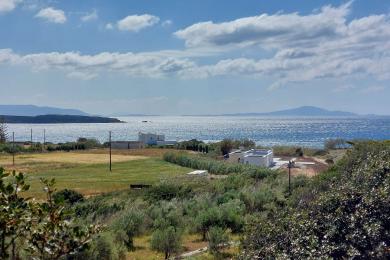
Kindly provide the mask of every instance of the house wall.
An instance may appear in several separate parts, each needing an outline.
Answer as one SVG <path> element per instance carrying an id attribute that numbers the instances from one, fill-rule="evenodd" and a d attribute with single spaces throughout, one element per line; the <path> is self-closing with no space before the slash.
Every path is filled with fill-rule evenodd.
<path id="1" fill-rule="evenodd" d="M 111 144 L 111 147 L 114 149 L 139 149 L 144 148 L 144 144 L 140 142 L 128 141 L 120 141 L 116 142 L 112 142 Z"/>
<path id="2" fill-rule="evenodd" d="M 228 162 L 235 163 L 242 163 L 243 154 L 241 152 L 239 153 L 231 153 L 229 154 L 229 158 L 227 160 Z M 238 160 L 239 159 L 241 160 Z"/>
<path id="3" fill-rule="evenodd" d="M 269 160 L 267 156 L 263 157 L 257 156 L 246 156 L 248 157 L 244 157 L 243 162 L 244 164 L 257 165 L 255 166 L 265 167 L 269 167 Z"/>
<path id="4" fill-rule="evenodd" d="M 158 141 L 165 141 L 165 137 L 164 135 L 160 135 L 149 133 L 139 133 L 138 137 L 138 141 L 143 143 L 145 144 L 152 145 L 156 145 Z"/>

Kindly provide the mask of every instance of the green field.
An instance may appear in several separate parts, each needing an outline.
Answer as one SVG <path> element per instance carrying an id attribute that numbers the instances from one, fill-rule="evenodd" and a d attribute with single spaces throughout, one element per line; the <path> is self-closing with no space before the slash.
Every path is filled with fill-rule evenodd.
<path id="1" fill-rule="evenodd" d="M 107 192 L 126 189 L 129 187 L 129 184 L 151 184 L 157 181 L 178 176 L 186 173 L 192 170 L 187 168 L 168 163 L 159 158 L 153 157 L 142 159 L 129 158 L 129 161 L 113 162 L 112 172 L 109 172 L 107 163 L 76 164 L 62 163 L 59 166 L 57 163 L 35 162 L 31 168 L 26 168 L 24 164 L 20 165 L 22 169 L 17 169 L 18 171 L 23 170 L 27 175 L 31 187 L 29 191 L 26 195 L 38 198 L 43 197 L 42 186 L 40 183 L 40 178 L 56 178 L 56 186 L 58 190 L 67 188 L 76 190 L 87 196 Z"/>

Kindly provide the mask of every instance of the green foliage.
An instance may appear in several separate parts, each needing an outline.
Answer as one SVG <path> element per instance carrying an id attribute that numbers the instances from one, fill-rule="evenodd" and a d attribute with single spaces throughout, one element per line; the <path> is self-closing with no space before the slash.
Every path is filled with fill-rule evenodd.
<path id="1" fill-rule="evenodd" d="M 167 259 L 173 254 L 171 253 L 177 252 L 179 251 L 181 247 L 181 243 L 182 233 L 181 231 L 172 226 L 167 226 L 169 227 L 160 228 L 155 230 L 152 235 L 151 242 L 151 248 L 158 251 L 163 252 L 165 255 L 165 259 Z"/>
<path id="2" fill-rule="evenodd" d="M 5 173 L 3 168 L 0 168 L 0 259 L 5 259 L 9 257 L 15 259 L 19 254 L 17 246 L 19 244 L 23 245 L 27 242 L 24 238 L 31 232 L 32 224 L 31 219 L 33 215 L 31 208 L 32 206 L 27 200 L 20 197 L 19 193 L 29 189 L 29 185 L 25 184 L 25 176 L 21 173 L 15 173 L 15 171 L 10 174 Z"/>
<path id="3" fill-rule="evenodd" d="M 90 149 L 103 147 L 103 146 L 98 140 L 94 139 L 89 139 L 80 137 L 76 142 L 70 142 L 54 144 L 47 145 L 46 149 L 49 151 L 66 151 L 81 150 L 85 150 Z"/>
<path id="4" fill-rule="evenodd" d="M 289 146 L 274 146 L 272 147 L 274 155 L 279 156 L 300 156 L 300 157 L 305 155 L 308 156 L 322 156 L 326 154 L 327 153 L 325 150 L 321 149 L 303 147 Z"/>
<path id="5" fill-rule="evenodd" d="M 146 199 L 151 202 L 155 202 L 161 200 L 170 200 L 174 198 L 182 198 L 189 197 L 193 194 L 192 193 L 191 187 L 188 186 L 184 184 L 180 185 L 170 182 L 162 182 L 148 189 L 145 195 Z"/>
<path id="6" fill-rule="evenodd" d="M 312 181 L 320 186 L 310 186 L 310 190 L 301 190 L 302 186 L 299 183 L 295 200 L 300 202 L 289 209 L 285 209 L 275 212 L 271 218 L 265 217 L 260 217 L 249 226 L 243 245 L 242 259 L 265 258 L 275 258 L 310 259 L 325 258 L 344 259 L 348 258 L 369 259 L 386 259 L 390 257 L 389 247 L 390 235 L 389 231 L 390 223 L 390 174 L 390 143 L 365 142 L 356 144 L 343 160 L 328 172 Z"/>
<path id="7" fill-rule="evenodd" d="M 225 140 L 221 141 L 219 145 L 220 145 L 220 150 L 223 156 L 224 155 L 225 155 L 231 152 L 231 151 L 234 147 L 233 141 L 229 139 L 223 139 Z"/>
<path id="8" fill-rule="evenodd" d="M 141 233 L 145 216 L 144 214 L 136 209 L 131 208 L 126 211 L 116 222 L 113 226 L 116 234 L 117 240 L 122 242 L 129 250 L 134 250 L 133 238 L 137 235 Z"/>
<path id="9" fill-rule="evenodd" d="M 0 170 L 0 259 L 10 258 L 16 259 L 25 254 L 30 259 L 56 259 L 79 252 L 85 249 L 90 241 L 92 235 L 99 231 L 99 227 L 94 225 L 86 227 L 82 227 L 74 224 L 72 215 L 64 210 L 64 207 L 53 199 L 54 188 L 55 180 L 42 180 L 47 198 L 45 202 L 39 203 L 19 196 L 20 192 L 28 191 L 29 187 L 25 182 L 25 176 L 21 173 L 6 174 L 1 167 Z"/>
<path id="10" fill-rule="evenodd" d="M 179 142 L 177 146 L 178 149 L 188 150 L 204 152 L 206 151 L 203 151 L 203 147 L 205 147 L 206 146 L 203 141 L 200 141 L 196 139 L 191 139 L 191 140 Z"/>
<path id="11" fill-rule="evenodd" d="M 227 233 L 223 228 L 217 227 L 211 227 L 209 230 L 207 235 L 208 239 L 208 244 L 209 250 L 212 254 L 217 255 L 219 254 L 221 249 L 225 247 L 229 241 L 229 237 Z"/>
<path id="12" fill-rule="evenodd" d="M 202 235 L 202 239 L 205 241 L 207 238 L 207 233 L 211 227 L 216 226 L 226 228 L 230 228 L 234 232 L 240 232 L 242 229 L 244 224 L 242 216 L 244 212 L 244 207 L 242 203 L 238 200 L 232 200 L 228 202 L 220 205 L 216 205 L 202 209 L 197 215 L 196 220 L 196 225 L 197 229 Z"/>
<path id="13" fill-rule="evenodd" d="M 207 170 L 213 174 L 220 174 L 243 173 L 248 174 L 253 176 L 257 176 L 260 180 L 273 172 L 272 170 L 251 165 L 241 164 L 237 164 L 229 163 L 208 158 L 199 156 L 194 156 L 182 153 L 173 153 L 169 152 L 164 154 L 164 160 L 168 162 L 174 163 L 184 167 L 187 167 L 195 169 Z"/>
<path id="14" fill-rule="evenodd" d="M 65 203 L 71 205 L 76 204 L 74 203 L 80 202 L 84 200 L 84 198 L 82 194 L 74 190 L 66 189 L 59 191 L 54 193 L 53 196 L 54 201 L 55 201 L 58 203 Z"/>

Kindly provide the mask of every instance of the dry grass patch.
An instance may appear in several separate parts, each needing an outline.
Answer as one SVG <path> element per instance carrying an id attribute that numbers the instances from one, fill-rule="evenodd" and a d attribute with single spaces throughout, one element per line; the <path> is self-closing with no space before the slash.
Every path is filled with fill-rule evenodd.
<path id="1" fill-rule="evenodd" d="M 19 171 L 25 171 L 31 169 L 36 168 L 37 165 L 42 166 L 45 164 L 50 164 L 50 167 L 59 168 L 63 168 L 68 165 L 83 164 L 97 164 L 106 163 L 110 160 L 108 154 L 98 153 L 76 152 L 49 152 L 51 153 L 27 154 L 19 154 L 15 156 L 15 169 Z M 131 155 L 119 154 L 115 154 L 111 157 L 113 162 L 120 162 L 136 160 L 146 159 L 149 158 L 145 156 Z M 12 155 L 0 155 L 0 165 L 6 168 L 12 168 Z"/>

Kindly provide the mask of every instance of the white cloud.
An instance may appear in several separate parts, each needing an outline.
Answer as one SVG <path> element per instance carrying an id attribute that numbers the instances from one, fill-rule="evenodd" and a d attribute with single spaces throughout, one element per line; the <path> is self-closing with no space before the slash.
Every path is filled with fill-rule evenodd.
<path id="1" fill-rule="evenodd" d="M 119 30 L 137 32 L 147 27 L 153 26 L 159 22 L 159 17 L 148 14 L 144 14 L 142 15 L 130 15 L 117 22 L 117 26 Z"/>
<path id="2" fill-rule="evenodd" d="M 0 13 L 5 12 L 9 12 L 15 9 L 18 4 L 22 2 L 22 0 L 0 0 Z"/>
<path id="3" fill-rule="evenodd" d="M 172 25 L 173 24 L 172 20 L 166 20 L 160 24 L 164 27 L 168 27 Z"/>
<path id="4" fill-rule="evenodd" d="M 339 7 L 324 7 L 315 13 L 300 15 L 296 13 L 267 15 L 239 19 L 231 22 L 216 24 L 210 22 L 211 26 L 205 26 L 203 23 L 191 26 L 176 34 L 186 40 L 187 45 L 195 47 L 182 50 L 166 50 L 144 53 L 113 53 L 105 52 L 92 55 L 83 55 L 76 52 L 56 53 L 41 53 L 25 55 L 19 55 L 8 49 L 0 50 L 0 64 L 23 64 L 31 66 L 34 70 L 45 69 L 59 69 L 71 73 L 76 71 L 85 75 L 96 75 L 103 71 L 120 72 L 135 77 L 149 77 L 172 76 L 187 78 L 204 78 L 218 76 L 246 76 L 273 80 L 272 88 L 284 86 L 292 82 L 306 82 L 322 78 L 343 79 L 346 85 L 334 91 L 348 90 L 348 79 L 369 77 L 375 81 L 390 80 L 390 14 L 374 15 L 347 20 L 351 5 L 347 4 Z M 253 58 L 246 55 L 239 58 L 229 58 L 229 46 L 235 46 L 234 51 L 244 53 L 249 49 L 252 54 L 261 49 L 267 53 L 267 58 Z M 212 63 L 202 57 L 212 55 L 217 62 Z M 114 29 L 117 25 L 107 24 L 106 29 Z M 217 61 L 218 56 L 225 59 Z M 330 91 L 335 87 L 330 85 Z"/>
<path id="5" fill-rule="evenodd" d="M 269 53 L 271 57 L 261 59 L 245 58 L 225 59 L 211 65 L 197 67 L 194 71 L 186 72 L 186 76 L 199 75 L 203 77 L 208 77 L 216 75 L 246 75 L 271 78 L 276 80 L 270 88 L 276 88 L 292 82 L 303 82 L 315 79 L 371 76 L 378 80 L 390 79 L 390 14 L 372 15 L 352 20 L 348 22 L 346 18 L 350 10 L 350 2 L 337 8 L 328 6 L 321 8 L 320 12 L 307 15 L 300 15 L 296 13 L 288 14 L 263 15 L 238 19 L 230 22 L 215 24 L 211 22 L 195 24 L 175 33 L 176 36 L 185 40 L 187 46 L 213 49 L 218 48 L 229 51 L 232 46 L 236 50 L 244 50 L 249 48 L 253 50 L 263 49 Z"/>
<path id="6" fill-rule="evenodd" d="M 319 13 L 314 13 L 307 15 L 300 15 L 296 13 L 285 14 L 279 13 L 273 15 L 263 14 L 256 16 L 242 18 L 235 20 L 221 23 L 205 22 L 197 23 L 174 33 L 179 38 L 185 40 L 186 45 L 190 47 L 207 46 L 215 46 L 238 45 L 242 46 L 255 45 L 272 48 L 283 46 L 295 46 L 312 45 L 311 43 L 331 38 L 335 38 L 344 33 L 346 29 L 345 22 L 345 18 L 349 11 L 350 2 L 337 8 L 327 6 L 323 7 Z"/>
<path id="7" fill-rule="evenodd" d="M 359 91 L 362 94 L 375 93 L 380 92 L 386 89 L 385 88 L 384 86 L 372 85 L 374 86 L 370 86 Z"/>
<path id="8" fill-rule="evenodd" d="M 37 13 L 35 17 L 43 19 L 49 22 L 55 23 L 59 23 L 61 24 L 65 23 L 67 19 L 65 15 L 64 11 L 63 11 L 59 9 L 55 9 L 51 7 L 49 7 L 41 10 Z"/>
<path id="9" fill-rule="evenodd" d="M 99 77 L 97 76 L 99 75 L 95 73 L 81 72 L 77 71 L 73 71 L 69 73 L 68 72 L 67 77 L 74 79 L 89 80 Z"/>
<path id="10" fill-rule="evenodd" d="M 90 13 L 88 13 L 83 16 L 80 19 L 82 20 L 80 21 L 87 22 L 93 21 L 98 19 L 98 15 L 97 10 L 94 10 Z"/>
<path id="11" fill-rule="evenodd" d="M 107 30 L 113 30 L 114 28 L 114 27 L 111 23 L 107 23 L 105 27 Z"/>
<path id="12" fill-rule="evenodd" d="M 15 53 L 9 49 L 0 49 L 0 64 L 15 65 L 26 65 L 31 67 L 34 71 L 49 70 L 61 70 L 67 73 L 69 77 L 88 80 L 96 77 L 99 72 L 117 72 L 124 73 L 133 77 L 148 77 L 152 78 L 176 75 L 181 71 L 196 65 L 186 58 L 177 58 L 166 55 L 162 53 L 113 53 L 105 52 L 94 55 L 84 55 L 74 52 L 57 53 L 59 52 L 29 54 L 27 55 L 20 55 Z"/>

